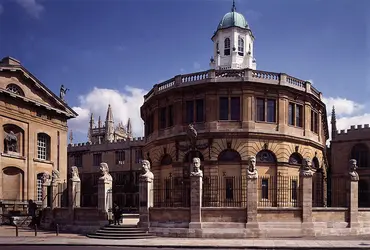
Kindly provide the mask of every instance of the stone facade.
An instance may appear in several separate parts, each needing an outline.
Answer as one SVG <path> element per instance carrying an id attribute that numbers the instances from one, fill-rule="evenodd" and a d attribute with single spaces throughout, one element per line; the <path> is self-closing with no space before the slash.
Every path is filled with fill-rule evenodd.
<path id="1" fill-rule="evenodd" d="M 12 206 L 4 209 L 13 210 L 22 210 L 26 200 L 31 199 L 41 203 L 47 199 L 50 206 L 51 199 L 48 199 L 46 193 L 52 184 L 67 181 L 67 120 L 78 116 L 64 101 L 53 93 L 15 59 L 7 57 L 0 60 L 0 123 L 2 130 L 0 134 L 0 149 L 1 153 L 0 160 L 0 202 L 5 208 L 9 202 Z M 19 204 L 19 207 L 14 207 L 13 204 Z M 49 194 L 54 192 L 50 189 Z"/>

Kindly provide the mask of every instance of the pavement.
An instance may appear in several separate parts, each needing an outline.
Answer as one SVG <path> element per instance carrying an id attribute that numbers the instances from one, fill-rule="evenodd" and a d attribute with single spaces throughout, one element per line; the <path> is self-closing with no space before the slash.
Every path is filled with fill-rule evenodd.
<path id="1" fill-rule="evenodd" d="M 352 237 L 330 237 L 308 238 L 260 239 L 216 239 L 194 238 L 166 238 L 162 237 L 147 239 L 119 240 L 110 240 L 94 239 L 88 238 L 83 235 L 71 234 L 60 234 L 56 236 L 55 232 L 39 231 L 36 237 L 33 230 L 27 229 L 19 229 L 19 234 L 17 238 L 15 235 L 15 228 L 7 226 L 0 226 L 0 245 L 2 250 L 5 249 L 3 246 L 38 246 L 73 246 L 99 247 L 97 246 L 135 248 L 163 248 L 212 249 L 210 248 L 227 249 L 370 249 L 370 236 Z"/>

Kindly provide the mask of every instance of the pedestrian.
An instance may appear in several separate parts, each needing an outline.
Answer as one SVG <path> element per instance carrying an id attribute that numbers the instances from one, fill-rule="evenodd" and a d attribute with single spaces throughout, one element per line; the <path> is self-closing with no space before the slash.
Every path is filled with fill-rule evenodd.
<path id="1" fill-rule="evenodd" d="M 29 200 L 28 203 L 28 215 L 31 216 L 31 224 L 30 222 L 29 226 L 32 227 L 37 223 L 36 212 L 37 214 L 37 205 L 33 200 Z"/>
<path id="2" fill-rule="evenodd" d="M 120 225 L 121 211 L 119 206 L 115 203 L 114 202 L 113 208 L 114 224 L 114 225 L 118 225 L 116 224 Z"/>

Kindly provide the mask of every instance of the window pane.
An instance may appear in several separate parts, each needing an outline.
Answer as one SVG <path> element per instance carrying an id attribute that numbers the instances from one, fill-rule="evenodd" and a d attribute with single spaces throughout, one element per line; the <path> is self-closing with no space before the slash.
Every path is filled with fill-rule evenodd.
<path id="1" fill-rule="evenodd" d="M 240 117 L 240 97 L 231 97 L 231 111 L 230 109 L 231 115 L 231 120 L 235 120 L 237 121 L 241 120 Z"/>
<path id="2" fill-rule="evenodd" d="M 318 132 L 319 118 L 317 117 L 319 117 L 317 112 L 316 114 L 315 112 L 315 118 L 314 131 L 315 133 L 319 133 Z"/>
<path id="3" fill-rule="evenodd" d="M 173 105 L 170 105 L 168 108 L 168 126 L 170 126 L 170 127 L 174 125 L 174 118 Z"/>
<path id="4" fill-rule="evenodd" d="M 267 122 L 276 122 L 276 100 L 272 99 L 268 99 L 267 102 Z"/>
<path id="5" fill-rule="evenodd" d="M 166 107 L 164 107 L 160 109 L 160 129 L 162 129 L 166 128 Z"/>
<path id="6" fill-rule="evenodd" d="M 203 99 L 199 99 L 197 100 L 196 101 L 196 122 L 203 122 L 204 120 L 204 101 Z"/>
<path id="7" fill-rule="evenodd" d="M 194 122 L 194 102 L 192 101 L 186 101 L 186 123 L 189 124 Z"/>
<path id="8" fill-rule="evenodd" d="M 222 120 L 228 120 L 228 116 L 229 106 L 228 97 L 220 97 L 219 100 L 219 119 Z"/>
<path id="9" fill-rule="evenodd" d="M 301 127 L 302 127 L 302 106 L 300 105 L 296 105 L 296 126 Z"/>
<path id="10" fill-rule="evenodd" d="M 311 131 L 314 131 L 315 118 L 314 115 L 315 113 L 312 109 L 311 112 Z"/>
<path id="11" fill-rule="evenodd" d="M 257 109 L 256 113 L 257 117 L 257 121 L 265 121 L 265 100 L 262 98 L 257 98 Z"/>
<path id="12" fill-rule="evenodd" d="M 288 113 L 288 124 L 290 125 L 294 125 L 294 104 L 290 103 L 289 102 Z"/>

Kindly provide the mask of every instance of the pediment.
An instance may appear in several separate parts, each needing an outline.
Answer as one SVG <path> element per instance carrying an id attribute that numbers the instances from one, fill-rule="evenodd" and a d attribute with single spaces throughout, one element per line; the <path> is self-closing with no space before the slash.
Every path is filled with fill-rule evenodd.
<path id="1" fill-rule="evenodd" d="M 53 110 L 57 112 L 65 115 L 70 118 L 76 117 L 77 115 L 68 105 L 43 84 L 35 77 L 29 72 L 16 60 L 12 58 L 7 57 L 0 61 L 0 93 L 10 95 L 15 98 L 28 102 L 37 106 L 43 107 L 48 110 Z"/>

